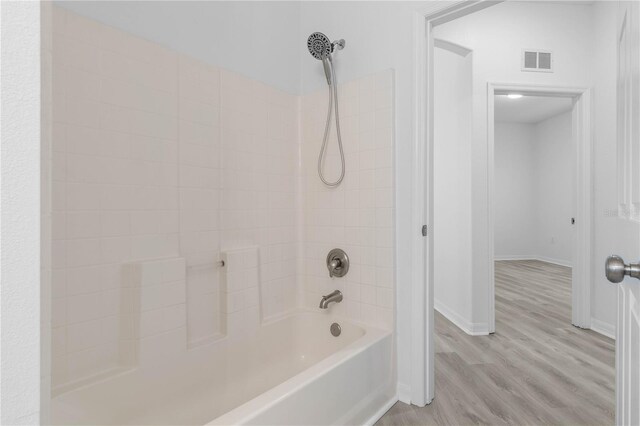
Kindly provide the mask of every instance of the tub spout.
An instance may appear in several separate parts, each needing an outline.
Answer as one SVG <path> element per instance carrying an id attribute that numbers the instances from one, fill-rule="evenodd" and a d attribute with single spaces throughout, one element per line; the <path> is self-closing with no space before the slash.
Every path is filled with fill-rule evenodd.
<path id="1" fill-rule="evenodd" d="M 338 290 L 336 290 L 331 293 L 322 297 L 319 306 L 320 309 L 327 309 L 329 304 L 333 302 L 338 303 L 342 301 L 343 300 L 343 296 L 341 292 Z"/>

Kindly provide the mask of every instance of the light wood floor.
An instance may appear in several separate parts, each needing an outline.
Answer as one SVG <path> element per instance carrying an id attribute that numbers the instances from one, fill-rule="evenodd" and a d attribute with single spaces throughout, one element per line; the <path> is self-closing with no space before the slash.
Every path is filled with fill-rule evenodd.
<path id="1" fill-rule="evenodd" d="M 436 397 L 431 404 L 421 408 L 397 402 L 379 421 L 377 425 L 466 425 L 470 424 L 513 425 L 561 424 L 566 425 L 609 425 L 614 423 L 615 408 L 614 385 L 615 376 L 614 357 L 614 341 L 589 330 L 581 330 L 570 324 L 571 302 L 571 280 L 569 268 L 537 261 L 498 261 L 496 265 L 496 333 L 489 336 L 469 336 L 436 312 Z"/>

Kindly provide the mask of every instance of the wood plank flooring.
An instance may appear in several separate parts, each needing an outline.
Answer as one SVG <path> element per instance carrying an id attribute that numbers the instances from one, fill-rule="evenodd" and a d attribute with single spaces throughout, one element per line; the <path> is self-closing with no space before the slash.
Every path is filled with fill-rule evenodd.
<path id="1" fill-rule="evenodd" d="M 614 341 L 595 332 L 571 326 L 571 269 L 539 261 L 497 261 L 496 266 L 496 333 L 489 336 L 468 336 L 436 311 L 436 397 L 430 405 L 420 408 L 398 402 L 378 421 L 377 425 L 466 425 L 475 424 L 498 425 L 610 425 L 614 423 L 615 409 L 615 380 Z"/>

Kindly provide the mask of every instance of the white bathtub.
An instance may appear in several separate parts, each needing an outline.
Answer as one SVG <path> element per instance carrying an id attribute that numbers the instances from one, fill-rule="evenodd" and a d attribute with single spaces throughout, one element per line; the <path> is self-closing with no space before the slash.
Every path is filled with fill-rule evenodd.
<path id="1" fill-rule="evenodd" d="M 392 333 L 332 317 L 329 313 L 300 312 L 262 326 L 254 335 L 238 340 L 225 339 L 216 343 L 187 351 L 184 355 L 160 365 L 143 367 L 57 396 L 52 400 L 52 424 L 114 424 L 123 425 L 162 424 L 166 425 L 295 424 L 365 424 L 376 420 L 396 399 L 392 369 Z M 342 326 L 342 334 L 338 337 L 331 336 L 329 328 L 334 321 Z"/>

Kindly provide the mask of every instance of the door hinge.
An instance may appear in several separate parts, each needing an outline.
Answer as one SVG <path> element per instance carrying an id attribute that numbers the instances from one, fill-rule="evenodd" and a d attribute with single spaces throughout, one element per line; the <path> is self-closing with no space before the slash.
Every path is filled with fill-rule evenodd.
<path id="1" fill-rule="evenodd" d="M 422 236 L 427 236 L 428 230 L 427 225 L 423 225 L 422 228 Z"/>

